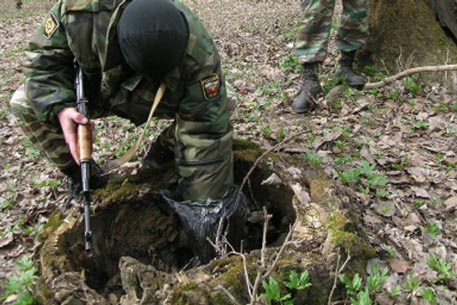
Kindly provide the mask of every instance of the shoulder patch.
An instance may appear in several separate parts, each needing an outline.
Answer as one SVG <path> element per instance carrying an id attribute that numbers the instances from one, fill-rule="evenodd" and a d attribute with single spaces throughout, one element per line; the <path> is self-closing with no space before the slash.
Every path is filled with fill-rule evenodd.
<path id="1" fill-rule="evenodd" d="M 54 34 L 60 26 L 60 24 L 58 20 L 53 12 L 50 12 L 46 18 L 44 26 L 44 35 L 46 39 L 51 39 Z"/>
<path id="2" fill-rule="evenodd" d="M 220 95 L 220 88 L 221 86 L 219 76 L 215 74 L 202 80 L 200 80 L 200 82 L 204 97 L 207 100 L 216 97 Z"/>

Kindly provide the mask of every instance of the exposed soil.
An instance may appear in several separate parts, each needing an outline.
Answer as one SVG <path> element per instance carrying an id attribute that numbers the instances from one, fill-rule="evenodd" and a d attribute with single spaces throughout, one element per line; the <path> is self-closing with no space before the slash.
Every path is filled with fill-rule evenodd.
<path id="1" fill-rule="evenodd" d="M 213 35 L 222 56 L 227 79 L 234 87 L 239 101 L 233 117 L 236 137 L 251 140 L 268 149 L 290 135 L 305 131 L 306 133 L 280 147 L 281 151 L 293 154 L 303 154 L 311 162 L 321 167 L 327 175 L 346 187 L 352 199 L 358 203 L 365 233 L 378 252 L 373 261 L 389 268 L 389 276 L 377 300 L 378 304 L 393 304 L 392 288 L 401 285 L 400 304 L 425 302 L 420 296 L 420 289 L 431 286 L 438 299 L 438 304 L 448 304 L 457 298 L 455 278 L 438 280 L 439 273 L 427 264 L 432 255 L 451 264 L 453 274 L 457 274 L 457 223 L 456 219 L 457 195 L 457 98 L 440 83 L 420 83 L 401 80 L 382 88 L 368 91 L 357 91 L 342 87 L 331 89 L 328 85 L 336 68 L 337 54 L 331 42 L 329 55 L 322 68 L 321 81 L 330 92 L 318 101 L 314 111 L 301 115 L 293 114 L 288 103 L 298 87 L 299 70 L 293 57 L 293 44 L 300 19 L 300 6 L 296 1 L 214 0 L 187 0 L 188 5 L 195 10 Z M 65 196 L 65 180 L 31 145 L 8 117 L 8 100 L 22 81 L 21 65 L 26 59 L 23 52 L 27 41 L 52 4 L 47 0 L 24 1 L 20 10 L 12 0 L 0 5 L 0 87 L 0 132 L 2 143 L 0 147 L 0 282 L 4 282 L 15 270 L 14 262 L 24 255 L 33 255 L 40 243 L 35 237 L 54 209 L 62 209 Z M 137 132 L 134 126 L 125 121 L 117 119 L 97 120 L 96 160 L 101 163 L 122 154 Z M 135 173 L 138 166 L 138 159 L 120 169 L 118 174 Z M 381 68 L 364 69 L 371 81 L 383 76 Z M 151 140 L 162 130 L 166 123 L 156 121 L 149 136 Z M 411 274 L 421 285 L 410 291 L 406 289 Z M 142 145 L 138 158 L 143 154 L 148 145 Z M 443 81 L 450 75 L 442 73 Z M 5 291 L 1 284 L 0 295 Z"/>

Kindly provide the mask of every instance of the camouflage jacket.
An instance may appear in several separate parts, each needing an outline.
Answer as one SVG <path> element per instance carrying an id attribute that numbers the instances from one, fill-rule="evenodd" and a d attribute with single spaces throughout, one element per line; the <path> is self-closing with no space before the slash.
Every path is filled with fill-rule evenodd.
<path id="1" fill-rule="evenodd" d="M 140 115 L 130 119 L 138 124 L 143 122 L 148 112 L 158 84 L 150 83 L 140 75 L 135 75 L 123 62 L 116 36 L 116 25 L 122 11 L 130 0 L 59 0 L 48 14 L 29 45 L 26 53 L 30 61 L 25 67 L 25 92 L 39 120 L 57 123 L 56 114 L 65 107 L 74 106 L 75 100 L 74 82 L 75 76 L 75 61 L 83 68 L 86 78 L 86 94 L 89 98 L 93 115 L 109 114 L 119 106 L 126 103 L 139 105 Z M 221 73 L 219 56 L 212 40 L 197 17 L 184 5 L 177 0 L 171 0 L 187 19 L 190 34 L 184 64 L 168 73 L 163 80 L 167 86 L 165 96 L 156 113 L 163 117 L 174 117 L 177 111 L 186 113 L 201 112 L 202 105 L 212 98 L 210 91 L 205 91 L 205 85 L 218 80 L 221 87 L 217 93 L 221 98 L 227 99 Z"/>

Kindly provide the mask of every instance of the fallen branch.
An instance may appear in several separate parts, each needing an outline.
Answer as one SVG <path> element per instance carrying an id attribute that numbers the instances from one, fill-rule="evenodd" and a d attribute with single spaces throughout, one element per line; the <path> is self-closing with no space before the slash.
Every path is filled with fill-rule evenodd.
<path id="1" fill-rule="evenodd" d="M 229 291 L 223 286 L 222 285 L 218 285 L 216 288 L 216 290 L 221 290 L 229 299 L 232 303 L 232 304 L 237 305 L 241 305 Z"/>
<path id="2" fill-rule="evenodd" d="M 336 268 L 335 273 L 334 282 L 330 293 L 328 299 L 328 305 L 334 305 L 337 303 L 332 302 L 333 295 L 337 285 L 337 280 L 351 258 L 351 256 L 349 252 L 347 252 L 347 257 L 342 266 L 341 267 L 339 266 L 341 258 L 341 255 L 338 255 L 337 260 Z"/>
<path id="3" fill-rule="evenodd" d="M 428 72 L 452 71 L 453 71 L 457 70 L 457 64 L 453 64 L 455 65 L 449 65 L 429 66 L 417 67 L 405 70 L 395 75 L 388 77 L 383 80 L 378 82 L 370 83 L 365 84 L 364 89 L 369 89 L 378 88 L 386 85 L 387 84 L 415 73 Z"/>

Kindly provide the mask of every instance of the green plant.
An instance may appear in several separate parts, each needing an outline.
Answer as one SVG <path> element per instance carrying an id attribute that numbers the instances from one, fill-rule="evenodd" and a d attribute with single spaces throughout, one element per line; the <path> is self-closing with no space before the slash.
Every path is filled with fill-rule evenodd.
<path id="1" fill-rule="evenodd" d="M 371 293 L 377 293 L 381 287 L 382 282 L 384 282 L 388 277 L 387 278 L 388 269 L 384 267 L 382 271 L 379 270 L 379 266 L 380 265 L 376 264 L 373 267 L 372 273 L 367 279 L 367 284 L 368 288 Z"/>
<path id="2" fill-rule="evenodd" d="M 314 165 L 320 165 L 323 163 L 324 159 L 324 158 L 317 153 L 312 151 L 307 151 L 305 154 L 306 160 L 310 163 Z"/>
<path id="3" fill-rule="evenodd" d="M 394 297 L 400 294 L 401 288 L 401 286 L 397 285 L 393 287 L 392 288 L 391 293 Z"/>
<path id="4" fill-rule="evenodd" d="M 417 291 L 421 284 L 419 280 L 411 273 L 409 273 L 406 281 L 402 286 L 402 288 L 412 293 L 416 291 Z"/>
<path id="5" fill-rule="evenodd" d="M 342 283 L 345 284 L 345 288 L 348 295 L 356 295 L 356 294 L 362 287 L 362 283 L 363 283 L 362 279 L 357 272 L 351 280 L 345 273 L 339 275 L 339 278 Z"/>
<path id="6" fill-rule="evenodd" d="M 283 140 L 285 138 L 286 134 L 286 130 L 282 127 L 280 127 L 277 132 L 277 139 L 275 139 L 279 142 Z"/>
<path id="7" fill-rule="evenodd" d="M 388 196 L 389 194 L 389 193 L 386 189 L 382 188 L 378 189 L 376 189 L 376 197 L 380 198 L 384 198 Z"/>
<path id="8" fill-rule="evenodd" d="M 434 110 L 437 112 L 442 112 L 447 111 L 448 108 L 447 107 L 446 103 L 444 101 L 440 101 L 439 103 L 434 106 Z"/>
<path id="9" fill-rule="evenodd" d="M 347 139 L 351 137 L 351 131 L 349 127 L 347 126 L 341 126 L 343 127 L 338 127 L 338 128 L 342 133 L 342 137 L 345 139 Z"/>
<path id="10" fill-rule="evenodd" d="M 404 83 L 405 87 L 410 93 L 415 94 L 422 90 L 422 86 L 415 81 L 412 77 L 407 77 L 404 79 Z"/>
<path id="11" fill-rule="evenodd" d="M 388 181 L 386 175 L 381 173 L 373 172 L 372 174 L 366 175 L 368 183 L 372 186 L 375 187 L 386 186 Z"/>
<path id="12" fill-rule="evenodd" d="M 334 162 L 337 164 L 344 164 L 348 163 L 352 161 L 352 157 L 348 155 L 342 155 L 344 156 L 339 156 L 335 157 Z"/>
<path id="13" fill-rule="evenodd" d="M 265 293 L 260 295 L 260 297 L 265 299 L 268 305 L 272 305 L 272 301 L 280 302 L 280 304 L 290 305 L 294 304 L 290 301 L 291 295 L 292 294 L 288 293 L 282 296 L 278 282 L 272 277 L 270 275 L 268 282 L 264 280 L 263 282 L 262 280 L 262 285 L 265 290 Z"/>
<path id="14" fill-rule="evenodd" d="M 32 141 L 28 139 L 24 139 L 23 142 L 23 147 L 25 148 L 26 152 L 26 158 L 29 159 L 34 159 L 40 156 L 41 154 L 41 153 L 35 146 L 32 142 Z"/>
<path id="15" fill-rule="evenodd" d="M 375 122 L 371 117 L 363 117 L 361 118 L 360 119 L 360 123 L 364 124 L 362 125 L 372 126 L 376 123 Z"/>
<path id="16" fill-rule="evenodd" d="M 339 173 L 339 176 L 343 183 L 348 184 L 353 184 L 357 182 L 361 177 L 365 177 L 369 185 L 374 188 L 377 188 L 386 186 L 388 181 L 386 175 L 375 171 L 375 165 L 368 162 L 368 161 L 364 160 L 363 162 L 354 169 L 350 169 L 345 172 Z M 386 195 L 385 190 L 383 191 L 380 190 L 377 194 L 382 197 Z"/>
<path id="17" fill-rule="evenodd" d="M 391 91 L 389 92 L 384 95 L 385 100 L 386 99 L 391 99 L 395 101 L 397 101 L 399 99 L 399 95 L 398 93 L 394 91 Z"/>
<path id="18" fill-rule="evenodd" d="M 347 171 L 343 172 L 341 172 L 338 174 L 341 181 L 345 184 L 353 184 L 357 183 L 360 177 L 360 174 L 358 170 L 352 168 Z"/>
<path id="19" fill-rule="evenodd" d="M 346 143 L 343 141 L 339 140 L 335 140 L 333 143 L 338 149 L 343 150 L 346 148 Z"/>
<path id="20" fill-rule="evenodd" d="M 316 136 L 311 134 L 307 135 L 307 143 L 308 145 L 312 145 L 316 139 Z"/>
<path id="21" fill-rule="evenodd" d="M 13 201 L 11 200 L 6 199 L 4 200 L 0 203 L 0 210 L 6 209 L 12 206 L 13 205 Z"/>
<path id="22" fill-rule="evenodd" d="M 453 170 L 457 167 L 457 162 L 448 162 L 446 166 L 446 172 L 448 173 Z"/>
<path id="23" fill-rule="evenodd" d="M 432 254 L 430 254 L 428 259 L 427 262 L 428 266 L 435 271 L 438 272 L 438 279 L 435 280 L 435 282 L 439 282 L 451 279 L 455 276 L 454 275 L 451 271 L 452 269 L 452 263 L 448 262 L 443 258 L 438 259 Z"/>
<path id="24" fill-rule="evenodd" d="M 437 303 L 435 294 L 431 287 L 424 287 L 419 293 L 419 295 L 423 297 L 427 302 L 433 305 L 436 305 Z"/>
<path id="25" fill-rule="evenodd" d="M 292 296 L 290 292 L 283 294 L 281 292 L 280 285 L 274 278 L 270 276 L 268 281 L 264 280 L 262 281 L 262 285 L 265 291 L 265 292 L 260 295 L 261 298 L 265 299 L 268 305 L 270 305 L 274 302 L 278 302 L 283 305 L 293 305 L 293 302 L 291 300 Z M 311 286 L 309 275 L 309 271 L 304 271 L 298 276 L 297 272 L 294 270 L 289 273 L 289 280 L 284 281 L 284 286 L 291 290 L 302 290 L 307 288 Z"/>
<path id="26" fill-rule="evenodd" d="M 351 298 L 351 304 L 354 305 L 372 305 L 373 303 L 370 296 L 370 293 L 367 286 L 363 291 L 360 291 L 357 295 L 355 299 Z"/>
<path id="27" fill-rule="evenodd" d="M 281 59 L 280 64 L 281 68 L 287 70 L 291 70 L 297 73 L 299 73 L 301 70 L 301 66 L 299 62 L 297 57 L 291 54 L 289 54 Z"/>
<path id="28" fill-rule="evenodd" d="M 35 236 L 39 234 L 42 230 L 44 226 L 43 224 L 39 224 L 36 226 L 28 226 L 23 229 L 23 233 L 26 235 L 31 235 Z"/>
<path id="29" fill-rule="evenodd" d="M 306 270 L 301 273 L 299 277 L 297 273 L 294 269 L 293 269 L 289 275 L 289 281 L 284 282 L 285 286 L 291 289 L 302 290 L 312 286 L 310 282 L 309 272 Z"/>
<path id="30" fill-rule="evenodd" d="M 6 282 L 4 283 L 4 287 L 6 290 L 5 294 L 0 297 L 0 301 L 5 301 L 10 295 L 16 294 L 16 301 L 10 305 L 31 305 L 35 303 L 35 301 L 31 293 L 33 282 L 38 278 L 35 274 L 36 270 L 33 262 L 28 256 L 24 256 L 18 261 L 14 264 L 19 268 L 20 276 L 14 275 L 10 276 Z"/>
<path id="31" fill-rule="evenodd" d="M 339 277 L 340 281 L 345 285 L 346 292 L 350 299 L 352 305 L 369 305 L 373 304 L 372 297 L 378 292 L 381 287 L 382 282 L 383 282 L 387 279 L 387 275 L 388 269 L 384 268 L 381 272 L 379 269 L 379 265 L 375 264 L 373 267 L 373 273 L 367 277 L 365 286 L 362 279 L 357 272 L 352 279 L 345 274 L 340 274 Z"/>
<path id="32" fill-rule="evenodd" d="M 361 185 L 360 186 L 359 184 L 358 189 L 362 194 L 368 195 L 370 193 L 370 189 L 369 187 L 365 187 Z"/>
<path id="33" fill-rule="evenodd" d="M 389 257 L 393 257 L 396 251 L 394 247 L 391 247 L 387 245 L 382 244 L 384 245 L 381 245 L 381 248 L 386 252 Z"/>
<path id="34" fill-rule="evenodd" d="M 372 65 L 367 65 L 362 68 L 362 72 L 367 76 L 369 77 L 373 77 L 375 81 L 380 81 L 386 78 L 388 74 L 388 71 L 386 67 L 379 67 Z"/>
<path id="35" fill-rule="evenodd" d="M 440 227 L 436 224 L 435 223 L 431 223 L 429 222 L 426 227 L 421 227 L 421 229 L 422 233 L 427 234 L 434 239 L 436 238 L 440 231 Z"/>
<path id="36" fill-rule="evenodd" d="M 426 204 L 426 200 L 418 198 L 419 199 L 415 199 L 413 203 L 413 204 L 416 208 L 420 208 Z"/>
<path id="37" fill-rule="evenodd" d="M 357 90 L 354 89 L 350 87 L 346 87 L 343 91 L 344 95 L 347 97 L 352 97 L 357 96 L 358 93 Z"/>
<path id="38" fill-rule="evenodd" d="M 426 121 L 421 120 L 417 121 L 412 124 L 412 128 L 413 130 L 417 130 L 419 129 L 424 130 L 428 128 L 429 126 L 428 122 Z"/>
<path id="39" fill-rule="evenodd" d="M 269 125 L 265 125 L 267 126 L 263 126 L 260 131 L 263 136 L 270 136 L 272 133 L 273 132 Z"/>
<path id="40" fill-rule="evenodd" d="M 61 181 L 60 180 L 52 179 L 46 179 L 42 181 L 38 183 L 37 182 L 37 187 L 56 187 L 60 185 L 61 183 Z"/>
<path id="41" fill-rule="evenodd" d="M 406 156 L 402 158 L 399 163 L 396 163 L 392 165 L 393 169 L 397 170 L 401 170 L 405 168 L 410 162 L 412 159 L 411 157 L 407 156 Z"/>

